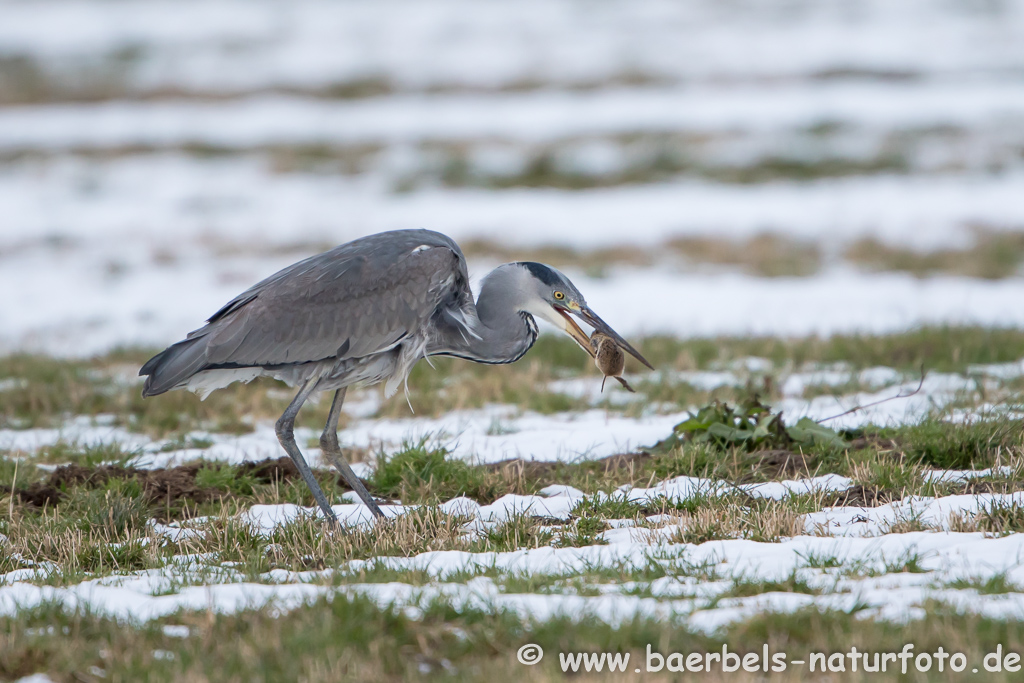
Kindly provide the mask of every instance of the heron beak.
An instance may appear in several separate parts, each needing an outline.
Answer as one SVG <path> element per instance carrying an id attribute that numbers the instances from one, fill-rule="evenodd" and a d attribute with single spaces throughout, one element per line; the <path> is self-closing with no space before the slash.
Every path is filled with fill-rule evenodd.
<path id="1" fill-rule="evenodd" d="M 606 335 L 612 339 L 623 349 L 650 369 L 654 370 L 653 366 L 628 342 L 590 309 L 586 307 L 577 307 L 573 304 L 573 309 L 557 307 L 556 309 L 567 322 L 565 330 L 579 345 L 593 357 L 595 353 L 590 343 L 590 338 L 576 323 L 570 316 L 570 312 L 577 315 L 586 323 L 599 332 Z"/>
<path id="2" fill-rule="evenodd" d="M 562 316 L 566 322 L 564 329 L 565 332 L 576 341 L 578 345 L 592 357 L 597 356 L 591 345 L 589 336 L 582 330 L 569 314 L 568 310 L 564 308 L 555 306 L 555 310 Z"/>

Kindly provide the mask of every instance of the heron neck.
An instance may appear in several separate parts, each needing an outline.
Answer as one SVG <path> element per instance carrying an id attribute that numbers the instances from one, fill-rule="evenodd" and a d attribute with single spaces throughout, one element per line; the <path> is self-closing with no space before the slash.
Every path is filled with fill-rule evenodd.
<path id="1" fill-rule="evenodd" d="M 508 264 L 494 270 L 482 282 L 479 296 L 475 304 L 476 324 L 475 328 L 476 336 L 468 335 L 464 338 L 460 335 L 453 345 L 452 354 L 485 363 L 509 363 L 519 359 L 533 344 L 537 336 L 537 328 L 532 316 L 523 312 L 522 289 L 516 281 L 521 269 Z"/>

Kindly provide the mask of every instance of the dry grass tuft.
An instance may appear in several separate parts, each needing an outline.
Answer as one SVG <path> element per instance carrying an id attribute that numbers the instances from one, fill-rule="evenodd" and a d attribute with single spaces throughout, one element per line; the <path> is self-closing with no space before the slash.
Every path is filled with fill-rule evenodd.
<path id="1" fill-rule="evenodd" d="M 467 519 L 448 514 L 435 507 L 424 507 L 410 510 L 397 517 L 379 522 L 371 528 L 335 529 L 320 518 L 311 515 L 298 517 L 267 532 L 262 532 L 240 518 L 225 515 L 204 525 L 202 535 L 180 540 L 175 545 L 174 554 L 215 554 L 219 561 L 235 563 L 234 567 L 250 575 L 257 575 L 270 569 L 281 568 L 297 571 L 335 567 L 351 560 L 391 556 L 406 557 L 437 550 L 464 550 L 469 548 L 470 540 L 463 530 Z"/>
<path id="2" fill-rule="evenodd" d="M 736 267 L 754 275 L 765 277 L 796 277 L 813 275 L 821 268 L 822 256 L 818 247 L 811 243 L 800 241 L 781 235 L 764 233 L 742 241 L 725 240 L 720 238 L 696 237 L 680 237 L 672 240 L 665 245 L 695 266 L 703 264 Z"/>
<path id="3" fill-rule="evenodd" d="M 783 501 L 759 500 L 750 506 L 742 506 L 731 500 L 723 498 L 717 503 L 712 503 L 692 511 L 684 511 L 676 515 L 676 528 L 666 537 L 669 543 L 680 543 L 701 544 L 709 541 L 741 538 L 761 542 L 776 542 L 781 539 L 806 534 L 803 516 Z"/>
<path id="4" fill-rule="evenodd" d="M 1024 236 L 1019 232 L 995 230 L 980 226 L 975 229 L 974 244 L 962 249 L 943 249 L 924 253 L 906 248 L 889 245 L 872 238 L 863 239 L 852 244 L 845 253 L 846 259 L 862 267 L 875 271 L 904 271 L 919 277 L 941 274 L 945 274 L 992 279 L 1000 279 L 1017 275 L 1024 260 Z"/>
<path id="5" fill-rule="evenodd" d="M 88 523 L 89 516 L 68 520 L 54 510 L 39 515 L 28 516 L 16 514 L 6 520 L 2 530 L 8 541 L 3 544 L 0 571 L 9 571 L 20 568 L 37 567 L 49 572 L 51 581 L 70 580 L 85 573 L 98 574 L 129 572 L 161 566 L 163 562 L 162 539 L 153 535 L 145 525 L 126 521 L 112 509 L 107 516 L 99 516 L 97 524 Z"/>

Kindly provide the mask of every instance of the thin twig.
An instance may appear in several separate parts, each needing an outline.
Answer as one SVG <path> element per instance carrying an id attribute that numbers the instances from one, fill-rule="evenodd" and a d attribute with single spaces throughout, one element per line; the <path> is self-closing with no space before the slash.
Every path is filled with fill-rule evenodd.
<path id="1" fill-rule="evenodd" d="M 20 458 L 16 458 L 12 482 L 11 485 L 11 497 L 9 503 L 9 519 L 13 522 L 13 513 L 14 499 L 17 494 L 16 486 L 18 471 L 18 467 L 20 462 Z"/>
<path id="2" fill-rule="evenodd" d="M 867 408 L 876 406 L 890 401 L 913 396 L 919 393 L 922 389 L 926 374 L 924 365 L 922 362 L 921 370 L 921 374 L 918 386 L 913 391 L 906 393 L 901 392 L 895 396 L 890 397 L 878 400 L 867 404 L 855 406 L 854 408 L 818 421 L 819 424 L 851 414 Z"/>

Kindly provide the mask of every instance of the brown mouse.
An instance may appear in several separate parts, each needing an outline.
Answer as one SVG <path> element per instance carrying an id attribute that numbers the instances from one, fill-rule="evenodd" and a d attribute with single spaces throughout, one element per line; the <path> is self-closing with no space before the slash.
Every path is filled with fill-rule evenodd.
<path id="1" fill-rule="evenodd" d="M 594 332 L 590 339 L 590 343 L 594 352 L 595 364 L 604 376 L 601 388 L 603 392 L 606 379 L 610 376 L 615 378 L 630 392 L 635 392 L 625 379 L 621 377 L 625 366 L 625 354 L 619 345 L 610 337 L 599 332 Z"/>

